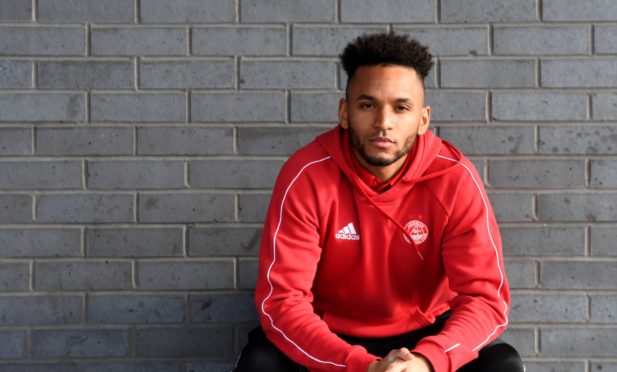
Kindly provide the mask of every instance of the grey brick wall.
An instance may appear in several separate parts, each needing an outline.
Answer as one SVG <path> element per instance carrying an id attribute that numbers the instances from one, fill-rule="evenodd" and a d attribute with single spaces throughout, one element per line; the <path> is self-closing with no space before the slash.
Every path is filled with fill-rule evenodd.
<path id="1" fill-rule="evenodd" d="M 518 347 L 530 371 L 588 372 L 617 370 L 617 87 L 617 2 L 610 0 L 292 0 L 0 0 L 0 371 L 180 371 L 228 371 L 257 320 L 252 300 L 261 227 L 274 179 L 285 158 L 336 122 L 338 102 L 346 79 L 335 57 L 348 40 L 363 33 L 393 30 L 408 34 L 428 44 L 436 58 L 436 67 L 427 80 L 427 103 L 433 107 L 433 129 L 468 155 L 482 174 L 502 229 L 508 274 L 513 291 L 511 326 L 503 337 Z"/>

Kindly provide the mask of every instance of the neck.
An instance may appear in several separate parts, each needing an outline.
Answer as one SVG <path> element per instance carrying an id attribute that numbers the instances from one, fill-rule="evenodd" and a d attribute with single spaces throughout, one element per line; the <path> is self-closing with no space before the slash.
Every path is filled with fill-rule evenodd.
<path id="1" fill-rule="evenodd" d="M 386 182 L 393 178 L 401 169 L 405 162 L 409 154 L 407 154 L 394 162 L 394 163 L 384 166 L 375 166 L 368 163 L 354 150 L 353 152 L 356 157 L 361 165 L 361 166 L 383 182 Z"/>

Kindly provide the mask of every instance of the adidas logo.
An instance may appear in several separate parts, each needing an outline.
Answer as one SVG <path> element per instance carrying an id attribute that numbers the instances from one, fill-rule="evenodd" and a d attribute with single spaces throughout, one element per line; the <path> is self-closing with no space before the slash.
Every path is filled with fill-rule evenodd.
<path id="1" fill-rule="evenodd" d="M 349 240 L 360 240 L 360 235 L 358 235 L 354 227 L 353 223 L 350 223 L 342 229 L 335 235 L 336 239 Z"/>

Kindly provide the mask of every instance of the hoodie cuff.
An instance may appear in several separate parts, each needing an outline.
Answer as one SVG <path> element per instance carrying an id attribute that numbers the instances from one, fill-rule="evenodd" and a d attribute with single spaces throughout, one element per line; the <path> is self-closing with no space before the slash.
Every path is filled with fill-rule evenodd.
<path id="1" fill-rule="evenodd" d="M 347 370 L 351 371 L 366 372 L 370 364 L 374 361 L 379 360 L 379 358 L 375 356 L 368 353 L 364 347 L 359 346 L 355 346 L 353 351 L 348 355 L 346 363 L 347 365 Z"/>
<path id="2" fill-rule="evenodd" d="M 450 361 L 447 355 L 444 351 L 442 347 L 432 342 L 428 341 L 422 341 L 416 345 L 416 347 L 410 352 L 420 354 L 424 356 L 431 364 L 434 372 L 448 372 L 450 369 Z"/>

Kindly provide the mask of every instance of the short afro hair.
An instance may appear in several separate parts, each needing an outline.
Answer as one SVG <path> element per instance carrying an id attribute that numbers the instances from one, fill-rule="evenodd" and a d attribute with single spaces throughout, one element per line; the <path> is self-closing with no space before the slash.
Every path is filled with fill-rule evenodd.
<path id="1" fill-rule="evenodd" d="M 427 47 L 421 44 L 416 39 L 411 39 L 406 35 L 391 33 L 385 33 L 364 35 L 357 38 L 346 46 L 340 57 L 343 67 L 346 72 L 348 77 L 348 82 L 353 77 L 357 69 L 362 66 L 389 65 L 395 65 L 413 68 L 421 79 L 422 83 L 428 74 L 433 64 L 432 56 L 429 52 Z"/>

